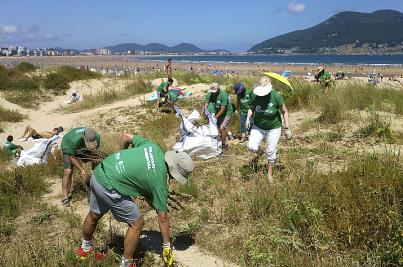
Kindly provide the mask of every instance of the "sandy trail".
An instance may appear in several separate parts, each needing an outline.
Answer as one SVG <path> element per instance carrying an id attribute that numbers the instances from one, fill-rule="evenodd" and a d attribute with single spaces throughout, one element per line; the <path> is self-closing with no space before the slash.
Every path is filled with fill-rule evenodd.
<path id="1" fill-rule="evenodd" d="M 46 103 L 42 103 L 37 110 L 24 109 L 14 104 L 7 102 L 0 94 L 0 105 L 6 108 L 15 110 L 16 109 L 29 117 L 25 120 L 18 123 L 4 123 L 4 132 L 0 134 L 0 140 L 4 140 L 9 133 L 14 136 L 15 143 L 20 144 L 27 148 L 33 145 L 33 143 L 21 142 L 17 139 L 22 133 L 26 125 L 30 125 L 39 131 L 49 130 L 60 125 L 64 127 L 66 133 L 69 128 L 84 125 L 100 113 L 123 107 L 139 107 L 150 94 L 146 94 L 113 103 L 89 110 L 77 113 L 67 114 L 58 113 L 56 110 L 61 107 L 68 98 L 67 96 L 57 96 L 51 101 Z M 185 245 L 177 244 L 178 249 L 175 249 L 174 256 L 176 262 L 176 266 L 212 267 L 235 266 L 235 264 L 224 261 L 214 256 L 203 253 L 197 245 Z M 112 86 L 115 90 L 123 87 L 127 81 L 116 80 L 112 79 L 100 79 L 95 80 L 76 82 L 72 83 L 71 87 L 77 89 L 80 95 L 89 94 L 95 94 Z M 50 192 L 43 196 L 43 201 L 61 209 L 65 209 L 60 202 L 62 196 L 61 179 L 53 179 L 49 181 L 50 183 Z M 161 245 L 160 235 L 155 234 L 155 231 L 144 231 L 141 237 L 140 248 L 145 250 L 158 251 Z M 74 202 L 69 210 L 84 219 L 88 211 L 88 204 L 86 199 Z M 103 219 L 109 227 L 109 220 L 114 230 L 122 234 L 126 232 L 127 226 L 114 220 L 110 220 L 111 215 L 107 214 Z M 189 86 L 186 89 L 196 95 L 200 94 L 208 89 L 208 85 L 200 84 Z M 156 220 L 155 211 L 144 214 L 145 220 Z M 154 258 L 157 263 L 155 266 L 161 266 L 159 254 L 155 253 Z"/>

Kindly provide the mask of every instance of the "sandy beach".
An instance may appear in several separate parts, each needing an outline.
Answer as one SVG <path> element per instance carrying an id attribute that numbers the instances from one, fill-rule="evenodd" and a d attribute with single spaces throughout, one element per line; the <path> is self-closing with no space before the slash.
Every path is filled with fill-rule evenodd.
<path id="1" fill-rule="evenodd" d="M 24 61 L 43 67 L 55 67 L 63 65 L 69 65 L 78 67 L 82 66 L 90 68 L 127 68 L 138 69 L 143 72 L 147 72 L 155 70 L 163 70 L 166 62 L 147 60 L 142 60 L 131 57 L 123 56 L 44 56 L 42 57 L 0 57 L 0 64 L 11 65 Z M 208 63 L 198 62 L 193 63 L 173 61 L 173 70 L 182 70 L 189 71 L 191 67 L 196 72 L 206 73 L 216 70 L 221 70 L 226 72 L 243 73 L 258 73 L 262 71 L 267 71 L 280 72 L 286 70 L 292 71 L 294 75 L 303 76 L 312 71 L 315 66 L 311 65 L 272 64 L 254 63 L 216 63 L 212 62 Z M 403 77 L 403 67 L 389 65 L 385 66 L 357 65 L 344 65 L 334 64 L 332 65 L 323 65 L 327 71 L 334 73 L 339 71 L 344 72 L 353 77 L 364 77 L 368 73 L 382 73 L 384 77 Z"/>

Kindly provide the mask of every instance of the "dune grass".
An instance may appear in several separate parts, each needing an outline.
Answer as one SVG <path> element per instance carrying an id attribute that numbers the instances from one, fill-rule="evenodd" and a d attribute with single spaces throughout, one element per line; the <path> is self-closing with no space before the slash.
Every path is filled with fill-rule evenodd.
<path id="1" fill-rule="evenodd" d="M 60 109 L 62 112 L 69 113 L 79 112 L 83 110 L 86 110 L 115 102 L 121 100 L 130 98 L 137 95 L 151 92 L 151 84 L 145 81 L 142 76 L 137 75 L 130 79 L 130 83 L 122 90 L 117 90 L 113 88 L 106 88 L 96 95 L 84 95 L 83 98 L 84 100 L 78 103 Z"/>

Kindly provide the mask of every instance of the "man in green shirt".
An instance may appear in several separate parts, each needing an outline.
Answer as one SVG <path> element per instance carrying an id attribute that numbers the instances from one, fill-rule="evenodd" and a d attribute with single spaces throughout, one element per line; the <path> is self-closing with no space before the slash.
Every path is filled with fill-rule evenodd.
<path id="1" fill-rule="evenodd" d="M 64 172 L 62 185 L 63 189 L 63 195 L 62 204 L 67 207 L 70 206 L 70 192 L 72 180 L 72 176 L 74 167 L 78 168 L 80 171 L 80 175 L 84 180 L 86 177 L 86 171 L 82 168 L 78 162 L 81 154 L 86 151 L 90 153 L 94 150 L 98 149 L 100 144 L 100 135 L 94 130 L 90 128 L 81 127 L 71 129 L 63 138 L 61 143 L 61 147 L 63 155 Z"/>
<path id="2" fill-rule="evenodd" d="M 184 152 L 169 151 L 164 154 L 161 148 L 153 142 L 139 135 L 123 134 L 120 147 L 127 148 L 114 153 L 103 160 L 94 170 L 91 181 L 90 211 L 84 221 L 82 246 L 75 251 L 79 257 L 86 257 L 93 252 L 91 241 L 98 222 L 106 212 L 111 211 L 115 219 L 129 225 L 124 242 L 124 252 L 121 263 L 121 267 L 134 266 L 133 255 L 137 247 L 141 230 L 144 224 L 144 220 L 139 209 L 131 197 L 140 196 L 144 197 L 157 212 L 159 224 L 163 242 L 163 256 L 166 266 L 172 266 L 173 258 L 170 242 L 168 207 L 168 177 L 173 178 L 183 184 L 187 183 L 187 178 L 193 170 L 193 163 L 189 155 Z"/>
<path id="3" fill-rule="evenodd" d="M 211 86 L 209 91 L 205 98 L 205 106 L 209 111 L 215 118 L 217 122 L 217 125 L 220 131 L 220 135 L 223 147 L 226 147 L 227 133 L 229 126 L 230 119 L 233 113 L 233 108 L 228 93 L 220 90 L 220 87 L 218 83 L 213 83 Z"/>
<path id="4" fill-rule="evenodd" d="M 7 155 L 12 156 L 18 156 L 23 148 L 22 146 L 16 145 L 13 142 L 13 136 L 11 135 L 10 134 L 7 138 L 5 143 L 3 147 L 3 150 Z"/>
<path id="5" fill-rule="evenodd" d="M 282 114 L 284 118 L 285 134 L 287 139 L 291 139 L 292 135 L 289 125 L 289 120 L 287 107 L 285 106 L 283 97 L 277 92 L 273 90 L 270 78 L 265 76 L 260 81 L 261 85 L 255 88 L 251 96 L 250 106 L 249 108 L 245 125 L 248 129 L 251 124 L 251 117 L 254 116 L 254 125 L 251 131 L 248 144 L 248 149 L 253 152 L 257 153 L 258 155 L 255 159 L 257 161 L 259 157 L 259 143 L 265 138 L 267 143 L 266 154 L 268 162 L 268 178 L 271 183 L 273 181 L 272 172 L 273 165 L 276 161 L 277 147 L 281 134 L 282 121 L 281 114 Z"/>
<path id="6" fill-rule="evenodd" d="M 251 90 L 246 88 L 244 84 L 240 83 L 238 83 L 234 85 L 234 90 L 237 96 L 237 103 L 236 108 L 240 115 L 240 122 L 241 138 L 240 142 L 243 143 L 247 138 L 248 132 L 249 134 L 250 129 L 247 129 L 245 125 L 248 111 L 250 103 L 252 91 Z M 251 125 L 253 122 L 253 118 L 251 118 Z"/>
<path id="7" fill-rule="evenodd" d="M 173 84 L 173 80 L 172 78 L 168 78 L 167 82 L 162 82 L 157 88 L 158 99 L 157 100 L 156 109 L 159 109 L 162 103 L 162 99 L 166 100 L 165 97 L 166 99 L 170 86 L 171 88 Z"/>

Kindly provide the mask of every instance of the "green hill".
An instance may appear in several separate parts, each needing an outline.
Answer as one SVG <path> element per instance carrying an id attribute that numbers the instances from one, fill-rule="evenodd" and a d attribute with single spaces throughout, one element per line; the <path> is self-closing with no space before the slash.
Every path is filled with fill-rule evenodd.
<path id="1" fill-rule="evenodd" d="M 313 53 L 339 50 L 341 52 L 348 50 L 354 51 L 354 49 L 364 52 L 374 50 L 389 50 L 393 47 L 403 47 L 403 13 L 391 10 L 381 10 L 371 13 L 349 12 L 342 12 L 319 24 L 304 30 L 300 30 L 281 35 L 267 40 L 252 47 L 248 52 L 263 53 L 285 53 L 289 52 L 302 53 Z"/>

